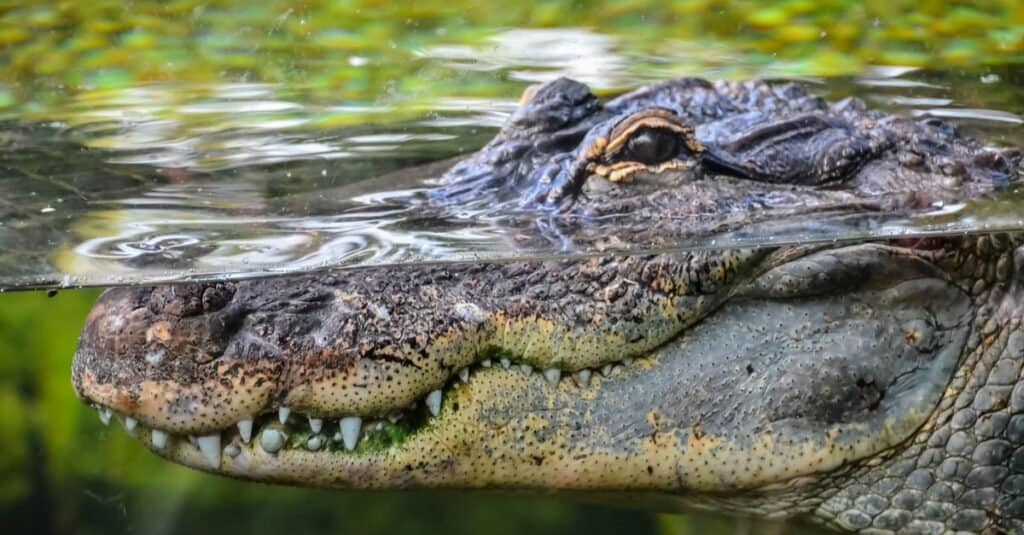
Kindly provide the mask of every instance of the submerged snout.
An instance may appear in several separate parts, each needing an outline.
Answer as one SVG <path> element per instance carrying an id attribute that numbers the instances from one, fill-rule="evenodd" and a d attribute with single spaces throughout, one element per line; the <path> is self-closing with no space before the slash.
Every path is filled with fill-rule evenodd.
<path id="1" fill-rule="evenodd" d="M 105 411 L 116 412 L 135 436 L 161 455 L 191 466 L 245 478 L 327 487 L 479 487 L 654 491 L 672 494 L 748 490 L 826 472 L 894 446 L 918 430 L 942 396 L 964 346 L 971 301 L 917 251 L 875 244 L 834 249 L 705 251 L 658 256 L 367 271 L 232 283 L 115 289 L 104 294 L 91 315 L 75 359 L 73 377 L 79 397 Z"/>
<path id="2" fill-rule="evenodd" d="M 72 375 L 75 391 L 84 401 L 112 410 L 147 426 L 169 432 L 198 434 L 225 427 L 262 410 L 274 394 L 281 377 L 284 362 L 275 358 L 273 348 L 234 340 L 246 312 L 233 298 L 235 289 L 234 284 L 196 284 L 145 288 L 132 287 L 112 289 L 103 294 L 88 317 L 73 363 Z"/>
<path id="3" fill-rule="evenodd" d="M 693 265 L 667 264 L 644 275 L 639 268 L 652 262 L 649 258 L 596 259 L 589 262 L 558 262 L 382 270 L 227 283 L 112 289 L 103 295 L 88 319 L 74 362 L 73 378 L 76 392 L 86 402 L 120 415 L 130 426 L 156 430 L 154 447 L 161 450 L 173 436 L 219 437 L 217 444 L 233 441 L 246 445 L 266 427 L 277 433 L 265 446 L 271 450 L 283 447 L 284 437 L 303 437 L 302 448 L 354 450 L 364 443 L 389 444 L 419 429 L 440 413 L 451 386 L 466 381 L 474 370 L 499 369 L 524 376 L 542 377 L 554 384 L 571 375 L 581 385 L 598 373 L 612 374 L 622 362 L 649 351 L 715 306 L 718 288 L 729 285 L 761 255 L 730 253 L 692 259 Z M 209 455 L 209 468 L 218 468 L 221 456 Z M 638 281 L 624 282 L 623 274 L 638 274 Z"/>

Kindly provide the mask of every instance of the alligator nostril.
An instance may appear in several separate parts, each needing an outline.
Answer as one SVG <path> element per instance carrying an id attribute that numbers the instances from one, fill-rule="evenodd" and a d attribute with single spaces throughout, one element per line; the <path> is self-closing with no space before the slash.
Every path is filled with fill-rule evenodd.
<path id="1" fill-rule="evenodd" d="M 202 294 L 202 307 L 204 312 L 210 312 L 219 310 L 225 306 L 232 298 L 235 292 L 235 285 L 219 283 L 214 286 L 205 289 Z"/>
<path id="2" fill-rule="evenodd" d="M 180 317 L 194 316 L 202 312 L 202 286 L 197 284 L 179 284 L 159 287 L 153 290 L 149 300 L 149 310 L 156 315 L 163 315 L 167 314 Z"/>

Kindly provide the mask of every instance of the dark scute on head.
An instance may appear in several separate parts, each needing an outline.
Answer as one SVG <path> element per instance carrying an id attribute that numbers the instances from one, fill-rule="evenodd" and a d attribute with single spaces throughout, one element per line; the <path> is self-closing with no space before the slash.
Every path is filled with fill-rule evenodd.
<path id="1" fill-rule="evenodd" d="M 738 133 L 730 139 L 707 143 L 708 164 L 716 170 L 742 177 L 766 182 L 815 185 L 842 180 L 851 176 L 865 163 L 890 145 L 887 138 L 874 139 L 841 118 L 809 114 L 797 116 L 756 124 Z"/>
<path id="2" fill-rule="evenodd" d="M 990 179 L 994 183 L 1000 186 L 1005 186 L 1017 174 L 1017 170 L 1021 164 L 1021 152 L 1016 149 L 1003 149 L 1001 150 L 987 150 L 977 153 L 974 157 L 972 163 L 982 174 Z"/>
<path id="3" fill-rule="evenodd" d="M 567 128 L 594 114 L 602 105 L 585 84 L 566 78 L 558 78 L 537 88 L 526 102 L 519 107 L 502 130 L 502 134 L 511 138 L 526 139 L 541 133 L 549 133 Z"/>

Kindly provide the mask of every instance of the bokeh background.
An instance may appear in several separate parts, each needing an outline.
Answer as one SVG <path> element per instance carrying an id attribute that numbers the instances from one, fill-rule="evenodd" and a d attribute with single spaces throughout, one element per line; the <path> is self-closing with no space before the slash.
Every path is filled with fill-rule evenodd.
<path id="1" fill-rule="evenodd" d="M 1018 76 L 1024 56 L 1024 4 L 1014 0 L 962 4 L 935 0 L 788 0 L 780 2 L 689 0 L 669 3 L 637 0 L 598 2 L 367 1 L 241 2 L 182 0 L 154 2 L 4 0 L 0 5 L 0 120 L 6 125 L 53 125 L 80 128 L 100 120 L 133 123 L 145 107 L 145 121 L 159 121 L 159 135 L 128 136 L 122 130 L 77 138 L 82 147 L 133 150 L 248 126 L 230 108 L 190 114 L 188 106 L 218 88 L 264 83 L 292 101 L 338 104 L 302 118 L 305 132 L 428 116 L 455 100 L 507 110 L 526 84 L 566 74 L 586 82 L 605 95 L 668 77 L 696 75 L 712 78 L 777 77 L 817 80 L 888 69 L 914 69 L 977 78 L 977 95 L 985 95 L 984 83 Z M 5 532 L 106 533 L 482 533 L 785 533 L 806 529 L 701 514 L 680 515 L 583 504 L 574 500 L 501 494 L 415 493 L 340 493 L 249 484 L 213 477 L 165 463 L 132 442 L 118 426 L 102 427 L 93 411 L 79 404 L 70 389 L 69 368 L 78 333 L 98 289 L 0 293 L 0 522 Z M 215 171 L 222 162 L 212 155 L 197 164 Z M 0 217 L 0 230 L 18 232 Z M 1005 105 L 1021 109 L 1020 100 Z"/>

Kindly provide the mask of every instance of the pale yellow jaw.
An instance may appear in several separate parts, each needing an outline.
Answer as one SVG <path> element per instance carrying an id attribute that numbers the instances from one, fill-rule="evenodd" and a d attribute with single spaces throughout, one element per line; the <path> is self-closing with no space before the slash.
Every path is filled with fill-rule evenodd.
<path id="1" fill-rule="evenodd" d="M 219 433 L 191 439 L 135 426 L 131 433 L 161 456 L 198 469 L 246 479 L 315 487 L 384 489 L 399 488 L 490 488 L 582 491 L 627 490 L 685 493 L 747 490 L 799 481 L 800 477 L 832 470 L 844 463 L 870 454 L 885 446 L 871 440 L 849 444 L 837 438 L 849 430 L 840 425 L 826 431 L 821 441 L 793 443 L 768 427 L 755 443 L 741 446 L 731 439 L 706 434 L 699 426 L 681 426 L 675 417 L 651 409 L 636 434 L 606 427 L 589 407 L 601 402 L 601 390 L 612 381 L 630 381 L 645 373 L 658 373 L 660 354 L 611 370 L 609 378 L 597 373 L 586 384 L 567 377 L 551 382 L 544 375 L 496 365 L 475 369 L 468 383 L 454 385 L 445 392 L 437 416 L 433 414 L 407 436 L 387 442 L 380 438 L 396 428 L 383 422 L 346 422 L 318 422 L 318 433 L 310 430 L 306 417 L 295 413 L 285 414 L 286 425 L 277 420 L 280 414 L 267 416 L 248 433 L 233 427 Z M 878 438 L 891 446 L 920 424 L 926 415 L 909 414 Z"/>

